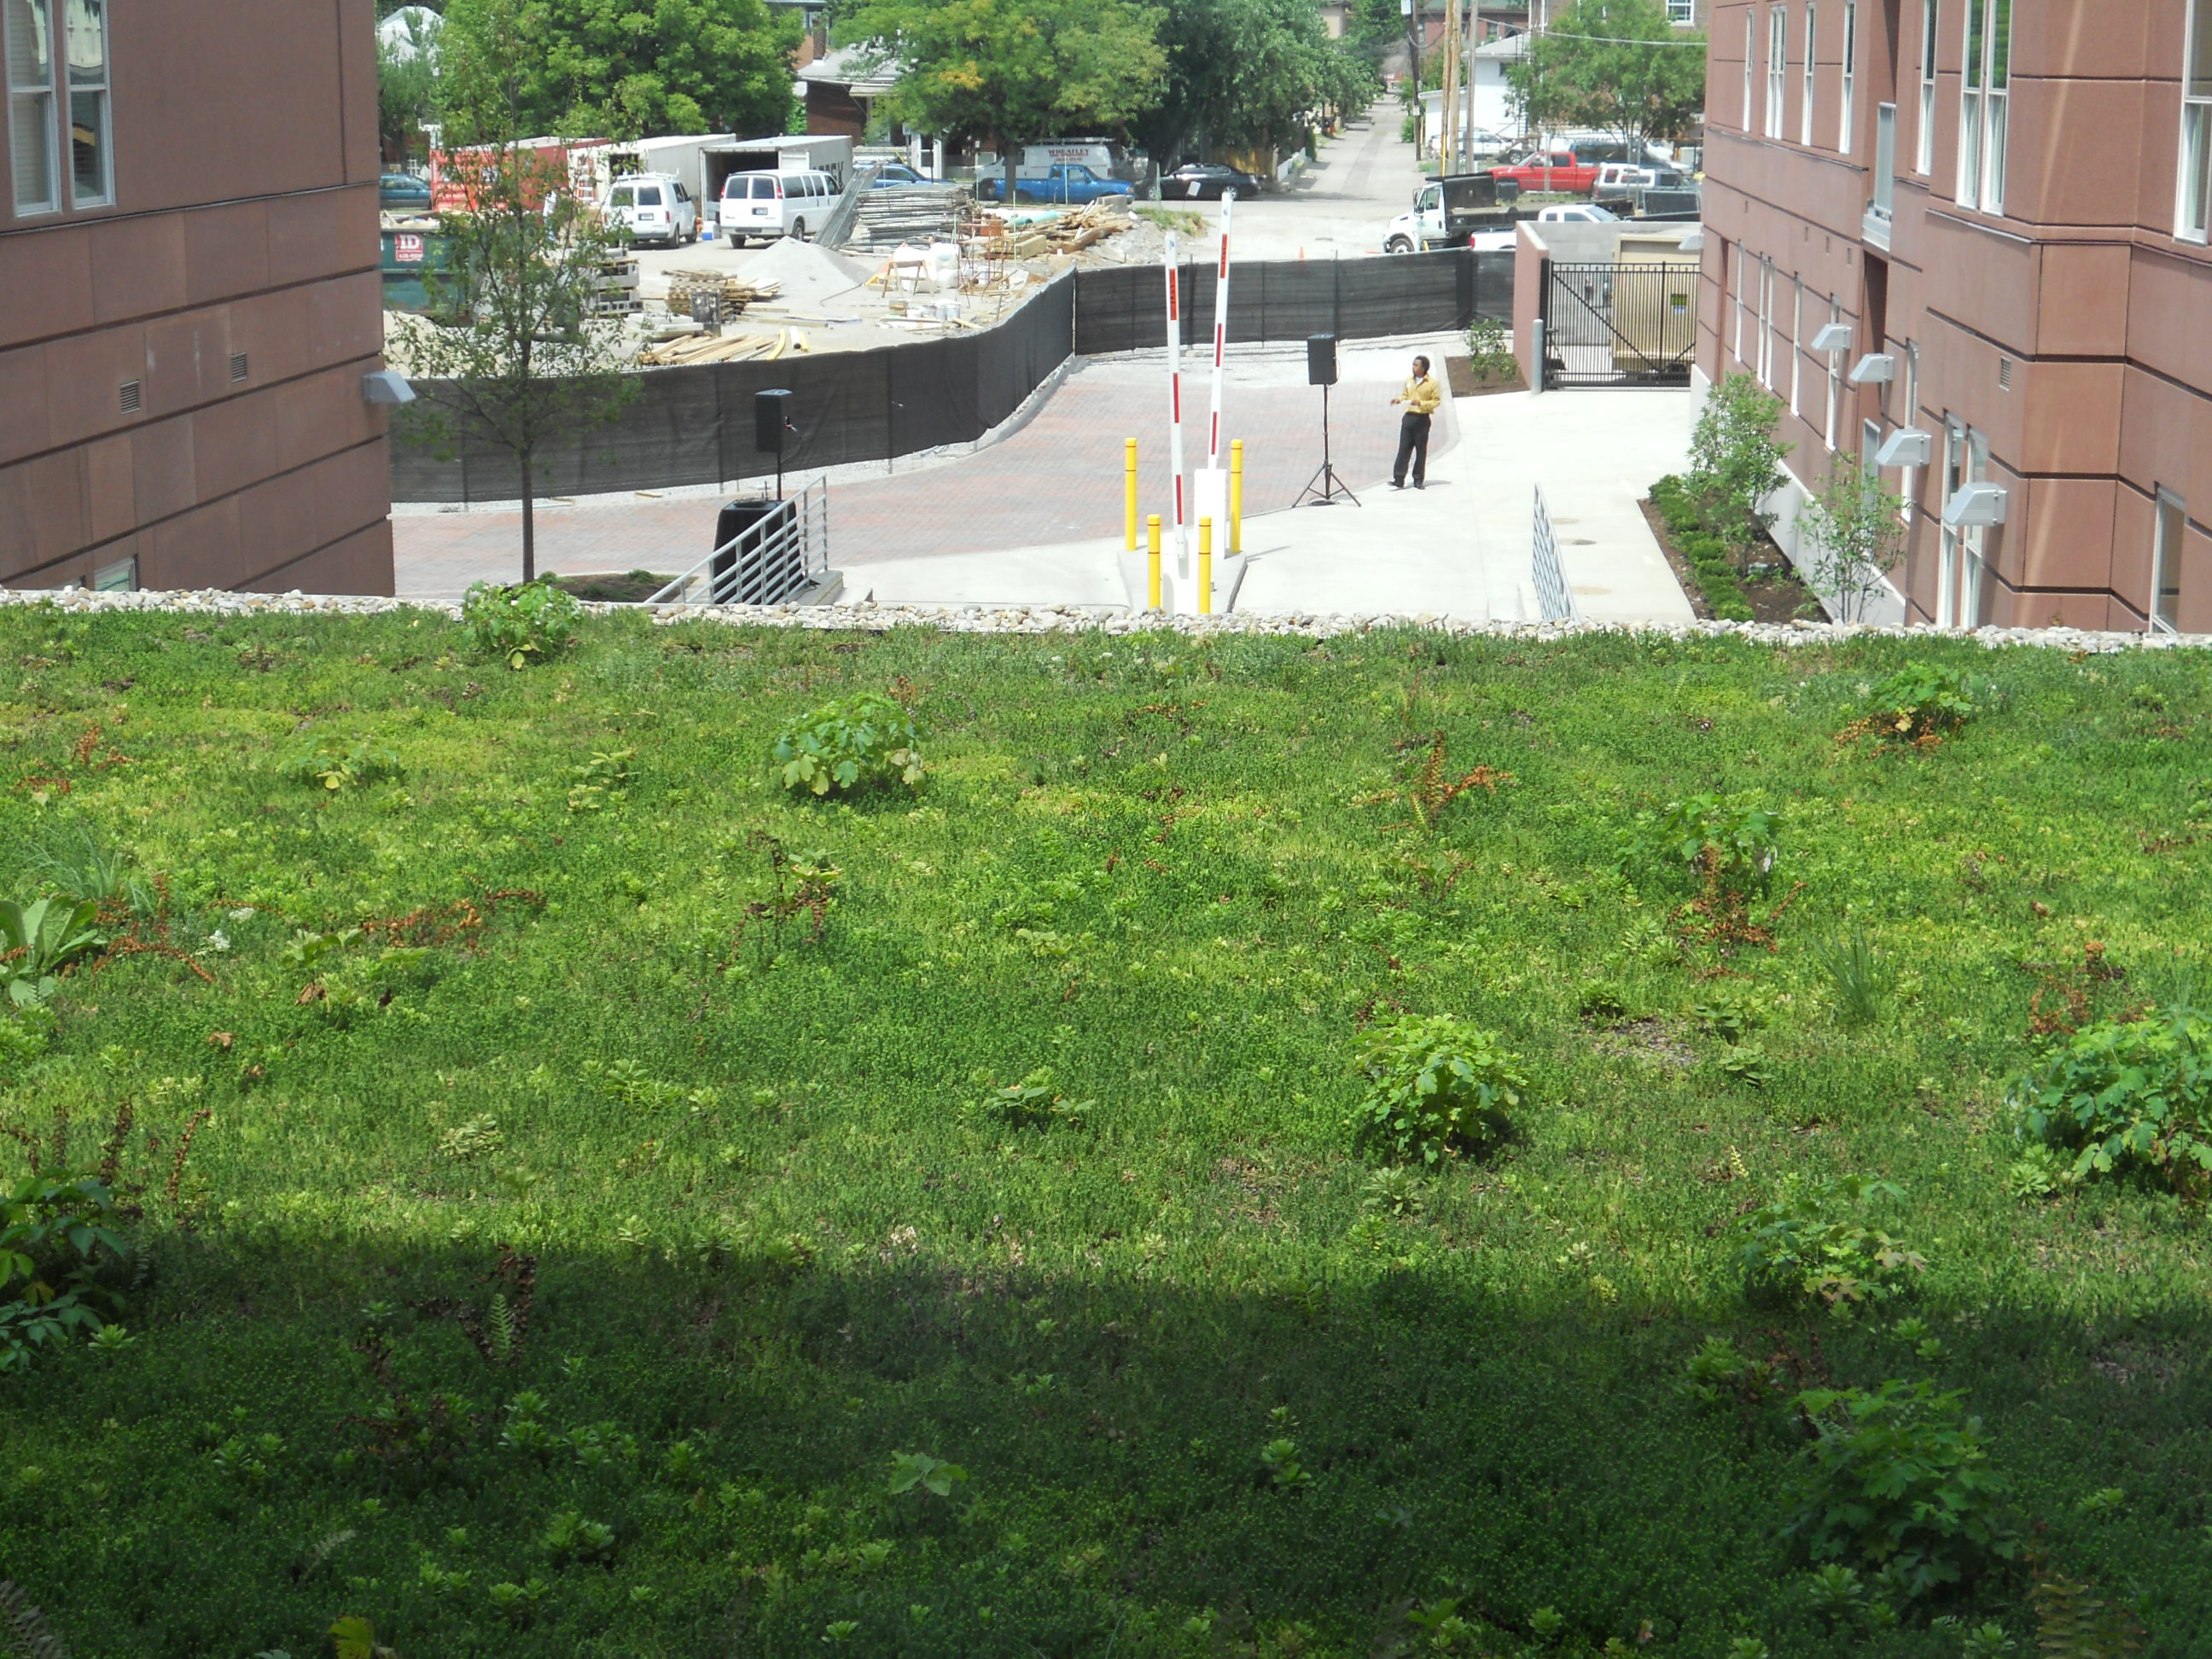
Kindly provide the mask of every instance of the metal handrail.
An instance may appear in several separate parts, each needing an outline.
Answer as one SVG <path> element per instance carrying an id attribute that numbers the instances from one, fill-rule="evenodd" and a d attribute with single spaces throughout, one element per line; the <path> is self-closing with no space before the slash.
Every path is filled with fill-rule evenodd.
<path id="1" fill-rule="evenodd" d="M 1541 620 L 1549 623 L 1572 623 L 1579 621 L 1578 607 L 1566 579 L 1556 536 L 1540 484 L 1534 489 L 1532 559 L 1532 576 L 1541 612 Z"/>
<path id="2" fill-rule="evenodd" d="M 819 480 L 777 503 L 775 509 L 709 553 L 647 599 L 644 604 L 774 605 L 783 603 L 826 574 L 828 567 L 828 490 L 826 482 Z"/>

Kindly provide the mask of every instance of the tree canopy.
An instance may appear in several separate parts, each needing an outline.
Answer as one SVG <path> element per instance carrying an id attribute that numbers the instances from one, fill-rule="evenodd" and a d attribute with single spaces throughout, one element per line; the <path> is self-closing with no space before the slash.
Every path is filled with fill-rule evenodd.
<path id="1" fill-rule="evenodd" d="M 529 133 L 589 135 L 625 139 L 649 134 L 783 132 L 791 113 L 792 59 L 801 27 L 796 15 L 771 12 L 763 0 L 451 0 L 446 9 L 446 74 L 471 76 L 478 83 L 455 88 L 454 102 L 466 109 L 495 96 L 511 109 L 514 128 Z"/>
<path id="2" fill-rule="evenodd" d="M 1304 115 L 1324 107 L 1347 108 L 1373 97 L 1376 85 L 1373 65 L 1330 40 L 1313 0 L 1172 0 L 1162 15 L 1158 39 L 1169 61 L 1164 86 L 1137 127 L 1154 156 L 1170 159 L 1200 133 L 1218 144 L 1238 148 L 1296 143 Z"/>
<path id="3" fill-rule="evenodd" d="M 1119 131 L 1151 104 L 1166 66 L 1166 55 L 1157 39 L 1160 14 L 1127 0 L 864 0 L 840 33 L 849 41 L 868 45 L 897 76 L 883 107 L 894 118 L 921 131 L 998 140 L 1007 158 L 1009 188 L 1018 146 L 1046 137 L 1091 130 Z"/>
<path id="4" fill-rule="evenodd" d="M 1705 36 L 1673 27 L 1658 0 L 1576 0 L 1569 9 L 1553 16 L 1547 32 L 1530 37 L 1528 55 L 1508 69 L 1509 82 L 1531 128 L 1551 131 L 1578 126 L 1619 132 L 1638 143 L 1678 136 L 1693 122 L 1703 106 L 1705 82 Z"/>

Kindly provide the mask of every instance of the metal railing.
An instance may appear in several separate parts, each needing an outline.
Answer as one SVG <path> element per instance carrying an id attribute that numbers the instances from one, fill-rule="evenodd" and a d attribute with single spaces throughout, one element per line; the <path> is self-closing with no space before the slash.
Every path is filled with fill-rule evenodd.
<path id="1" fill-rule="evenodd" d="M 1532 574 L 1542 621 L 1552 623 L 1572 623 L 1579 620 L 1578 609 L 1565 576 L 1554 531 L 1540 484 L 1534 489 Z"/>
<path id="2" fill-rule="evenodd" d="M 645 604 L 742 605 L 769 605 L 785 603 L 819 580 L 828 570 L 829 517 L 827 483 L 819 481 L 773 504 L 766 514 L 650 597 Z"/>

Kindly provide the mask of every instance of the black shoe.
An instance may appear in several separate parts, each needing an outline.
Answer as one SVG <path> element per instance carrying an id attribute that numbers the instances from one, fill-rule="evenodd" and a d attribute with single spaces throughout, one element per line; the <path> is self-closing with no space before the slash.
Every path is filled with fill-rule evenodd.
<path id="1" fill-rule="evenodd" d="M 1402 480 L 1393 479 L 1390 487 L 1395 489 L 1402 489 L 1404 486 Z"/>
<path id="2" fill-rule="evenodd" d="M 1417 489 L 1425 489 L 1425 482 L 1417 480 L 1413 483 L 1413 487 Z"/>

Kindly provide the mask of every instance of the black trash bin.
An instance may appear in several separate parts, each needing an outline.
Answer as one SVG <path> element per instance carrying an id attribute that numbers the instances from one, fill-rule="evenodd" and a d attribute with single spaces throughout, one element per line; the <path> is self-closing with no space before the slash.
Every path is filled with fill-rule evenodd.
<path id="1" fill-rule="evenodd" d="M 711 603 L 729 603 L 751 599 L 757 596 L 740 591 L 747 585 L 738 568 L 741 552 L 754 573 L 751 586 L 757 590 L 760 584 L 760 543 L 767 538 L 764 533 L 747 538 L 742 548 L 731 544 L 788 505 L 770 497 L 757 497 L 729 501 L 720 509 L 712 549 L 709 598 Z"/>

